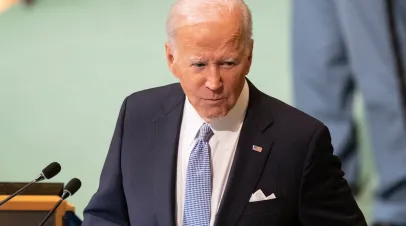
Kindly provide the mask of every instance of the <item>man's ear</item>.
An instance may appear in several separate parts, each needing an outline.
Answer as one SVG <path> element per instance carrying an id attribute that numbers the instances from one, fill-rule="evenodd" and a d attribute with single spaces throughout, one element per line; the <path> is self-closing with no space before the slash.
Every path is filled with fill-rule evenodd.
<path id="1" fill-rule="evenodd" d="M 249 73 L 252 62 L 253 52 L 254 41 L 255 40 L 251 39 L 248 41 L 247 52 L 248 50 L 247 55 L 247 65 L 245 69 L 244 74 L 247 75 Z"/>
<path id="2" fill-rule="evenodd" d="M 174 52 L 169 42 L 166 42 L 165 45 L 166 58 L 168 66 L 170 70 L 175 77 L 177 77 L 175 61 L 175 57 Z"/>

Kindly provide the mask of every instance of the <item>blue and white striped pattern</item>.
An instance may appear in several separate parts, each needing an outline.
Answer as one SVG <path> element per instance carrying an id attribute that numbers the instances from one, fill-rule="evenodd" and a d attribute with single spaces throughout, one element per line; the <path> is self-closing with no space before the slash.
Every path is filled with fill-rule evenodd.
<path id="1" fill-rule="evenodd" d="M 183 226 L 209 226 L 210 222 L 210 209 L 211 201 L 212 183 L 211 172 L 209 140 L 213 134 L 212 130 L 208 124 L 204 123 L 200 129 L 197 141 L 190 155 L 187 169 L 187 173 L 185 195 L 185 200 L 183 222 Z"/>

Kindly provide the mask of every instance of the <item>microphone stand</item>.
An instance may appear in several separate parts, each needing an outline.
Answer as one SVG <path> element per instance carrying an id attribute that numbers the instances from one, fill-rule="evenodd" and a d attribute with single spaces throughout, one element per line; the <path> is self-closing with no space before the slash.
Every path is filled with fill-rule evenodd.
<path id="1" fill-rule="evenodd" d="M 48 214 L 46 216 L 40 224 L 39 226 L 43 226 L 49 218 L 55 211 L 64 200 L 70 196 L 71 196 L 71 192 L 67 190 L 65 190 L 61 196 L 60 200 L 56 203 L 52 210 L 48 212 Z"/>
<path id="2" fill-rule="evenodd" d="M 0 206 L 1 206 L 11 199 L 13 198 L 29 187 L 37 182 L 42 180 L 45 177 L 42 174 L 40 175 L 35 179 L 23 187 L 13 194 L 9 196 L 5 199 L 0 202 Z"/>
<path id="3" fill-rule="evenodd" d="M 49 218 L 52 215 L 62 202 L 63 201 L 65 200 L 61 198 L 56 204 L 51 211 L 49 211 L 47 215 L 40 224 L 39 226 L 43 226 Z"/>

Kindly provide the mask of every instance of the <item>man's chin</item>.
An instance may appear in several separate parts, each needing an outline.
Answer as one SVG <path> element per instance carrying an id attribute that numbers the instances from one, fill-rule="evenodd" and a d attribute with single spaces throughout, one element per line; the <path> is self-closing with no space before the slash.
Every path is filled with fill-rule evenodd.
<path id="1" fill-rule="evenodd" d="M 217 120 L 218 120 L 226 116 L 228 112 L 224 110 L 220 111 L 212 112 L 207 112 L 201 117 L 203 118 L 207 121 L 205 122 L 211 122 Z"/>

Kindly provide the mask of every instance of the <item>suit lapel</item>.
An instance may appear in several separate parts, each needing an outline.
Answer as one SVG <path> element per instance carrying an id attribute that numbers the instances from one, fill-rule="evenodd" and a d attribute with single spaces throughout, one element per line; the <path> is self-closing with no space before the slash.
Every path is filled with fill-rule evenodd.
<path id="1" fill-rule="evenodd" d="M 273 141 L 264 135 L 265 130 L 272 124 L 273 119 L 270 111 L 269 104 L 264 103 L 264 95 L 259 91 L 249 82 L 250 91 L 249 102 L 245 119 L 242 127 L 238 144 L 227 184 L 216 218 L 215 225 L 236 225 L 245 207 L 249 202 L 250 197 L 260 177 L 272 147 Z M 253 144 L 262 148 L 261 152 L 253 150 Z"/>
<path id="2" fill-rule="evenodd" d="M 153 147 L 154 171 L 153 185 L 154 189 L 154 197 L 153 197 L 158 223 L 160 226 L 172 226 L 176 225 L 175 221 L 176 179 L 177 153 L 179 136 L 183 110 L 184 98 L 184 94 L 180 87 L 181 86 L 175 86 L 171 93 L 162 106 L 163 116 L 153 121 L 154 127 L 154 143 Z"/>

